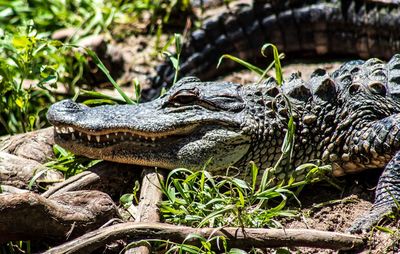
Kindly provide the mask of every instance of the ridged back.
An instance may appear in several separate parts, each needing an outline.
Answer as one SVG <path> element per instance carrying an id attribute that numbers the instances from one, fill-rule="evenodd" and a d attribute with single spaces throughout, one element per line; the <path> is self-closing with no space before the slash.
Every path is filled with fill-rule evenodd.
<path id="1" fill-rule="evenodd" d="M 205 20 L 202 28 L 193 32 L 184 47 L 181 56 L 180 77 L 187 76 L 197 76 L 203 80 L 213 79 L 238 66 L 233 62 L 226 59 L 218 69 L 216 67 L 219 57 L 224 54 L 232 54 L 244 60 L 262 65 L 266 65 L 271 59 L 262 58 L 260 51 L 262 44 L 269 42 L 274 43 L 288 58 L 308 56 L 329 55 L 359 57 L 365 59 L 372 57 L 387 59 L 400 50 L 400 34 L 397 29 L 400 25 L 400 5 L 394 1 L 390 3 L 375 1 L 356 1 L 340 0 L 322 1 L 315 0 L 301 1 L 295 0 L 283 1 L 273 0 L 271 1 L 255 1 L 253 5 L 241 5 L 228 12 L 223 13 Z M 157 76 L 152 78 L 153 88 L 170 85 L 174 75 L 174 71 L 170 63 L 166 62 L 157 68 Z"/>

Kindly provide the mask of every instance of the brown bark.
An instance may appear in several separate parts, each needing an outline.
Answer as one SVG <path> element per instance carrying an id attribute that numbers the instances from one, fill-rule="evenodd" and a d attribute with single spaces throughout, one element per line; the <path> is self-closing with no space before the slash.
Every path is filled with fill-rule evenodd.
<path id="1" fill-rule="evenodd" d="M 164 179 L 163 174 L 158 172 L 153 168 L 145 168 L 142 173 L 143 177 L 141 188 L 140 199 L 137 212 L 136 218 L 136 222 L 160 222 L 160 216 L 159 212 L 158 203 L 162 201 L 162 195 L 160 181 Z M 125 254 L 146 254 L 151 253 L 151 246 L 141 246 L 133 248 L 127 250 Z"/>
<path id="2" fill-rule="evenodd" d="M 140 199 L 136 219 L 137 222 L 160 222 L 160 217 L 158 203 L 162 201 L 162 196 L 161 187 L 159 179 L 163 180 L 164 178 L 163 174 L 157 171 L 153 168 L 145 168 L 143 171 L 143 179 L 141 187 Z"/>
<path id="3" fill-rule="evenodd" d="M 0 152 L 0 184 L 13 186 L 18 188 L 27 189 L 29 183 L 34 176 L 41 171 L 46 170 L 38 178 L 36 182 L 52 182 L 63 181 L 64 177 L 61 173 L 56 171 L 50 170 L 41 164 L 33 160 L 23 158 L 4 152 Z"/>
<path id="4" fill-rule="evenodd" d="M 10 194 L 25 193 L 29 192 L 28 190 L 16 188 L 16 187 L 8 185 L 0 185 L 0 193 L 6 194 Z"/>
<path id="5" fill-rule="evenodd" d="M 142 239 L 167 239 L 173 242 L 182 243 L 189 234 L 199 234 L 206 238 L 213 236 L 224 236 L 227 240 L 229 248 L 236 248 L 249 249 L 253 247 L 258 248 L 279 247 L 284 246 L 291 247 L 298 246 L 346 250 L 355 249 L 364 245 L 363 239 L 357 236 L 347 234 L 307 229 L 284 229 L 240 228 L 223 228 L 219 230 L 212 228 L 195 228 L 159 223 L 136 223 L 128 222 L 93 231 L 71 241 L 49 250 L 45 253 L 50 254 L 55 253 L 59 254 L 68 253 L 89 253 L 111 241 L 127 237 L 137 240 Z M 199 243 L 188 240 L 184 243 L 197 244 Z"/>
<path id="6" fill-rule="evenodd" d="M 54 158 L 53 147 L 54 143 L 53 128 L 49 127 L 50 128 L 41 129 L 36 131 L 5 137 L 0 138 L 0 151 L 6 152 L 23 158 L 33 160 L 42 163 L 46 162 L 50 158 Z"/>
<path id="7" fill-rule="evenodd" d="M 61 241 L 65 241 L 70 237 L 75 237 L 99 227 L 111 219 L 118 216 L 117 208 L 111 199 L 107 194 L 96 191 L 78 191 L 56 195 L 48 199 L 32 192 L 16 194 L 4 194 L 0 195 L 0 244 L 12 240 L 36 240 L 43 239 Z"/>
<path id="8" fill-rule="evenodd" d="M 65 181 L 54 186 L 41 195 L 44 197 L 50 197 L 54 195 L 71 191 L 82 190 L 86 189 L 97 190 L 107 193 L 113 198 L 119 198 L 123 193 L 131 192 L 132 186 L 134 186 L 134 181 L 139 178 L 140 169 L 138 166 L 108 162 L 103 161 L 97 164 L 85 171 L 68 179 Z"/>

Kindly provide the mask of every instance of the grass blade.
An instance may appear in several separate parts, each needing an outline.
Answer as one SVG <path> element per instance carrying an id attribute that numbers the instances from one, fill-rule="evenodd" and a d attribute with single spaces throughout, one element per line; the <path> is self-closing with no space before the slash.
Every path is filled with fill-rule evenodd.
<path id="1" fill-rule="evenodd" d="M 217 67 L 218 68 L 222 62 L 223 59 L 227 58 L 240 64 L 241 65 L 254 72 L 261 76 L 262 74 L 263 76 L 264 71 L 258 67 L 251 64 L 241 59 L 234 56 L 227 54 L 225 54 L 220 57 L 218 62 Z"/>

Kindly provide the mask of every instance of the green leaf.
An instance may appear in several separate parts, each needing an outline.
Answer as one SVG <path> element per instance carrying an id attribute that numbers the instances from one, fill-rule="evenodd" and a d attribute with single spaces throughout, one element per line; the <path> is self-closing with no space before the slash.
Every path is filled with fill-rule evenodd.
<path id="1" fill-rule="evenodd" d="M 15 48 L 20 49 L 27 49 L 32 43 L 28 36 L 14 36 L 14 38 L 12 40 L 12 44 Z"/>
<path id="2" fill-rule="evenodd" d="M 134 102 L 124 93 L 120 87 L 111 76 L 108 70 L 104 65 L 100 59 L 98 57 L 95 52 L 88 48 L 83 47 L 83 48 L 87 53 L 87 54 L 91 56 L 93 60 L 98 67 L 107 77 L 114 87 L 118 92 L 124 99 L 127 104 L 134 104 Z"/>
<path id="3" fill-rule="evenodd" d="M 174 36 L 175 42 L 175 46 L 177 54 L 180 54 L 182 49 L 181 44 L 182 46 L 182 39 L 181 41 L 182 37 L 181 34 L 177 33 L 175 33 Z"/>
<path id="4" fill-rule="evenodd" d="M 179 63 L 178 59 L 174 57 L 170 57 L 170 61 L 171 61 L 174 68 L 174 69 L 178 69 L 179 67 Z"/>
<path id="5" fill-rule="evenodd" d="M 56 156 L 60 155 L 64 157 L 68 156 L 69 155 L 68 151 L 63 148 L 60 146 L 56 144 L 53 145 L 53 150 L 56 155 Z"/>
<path id="6" fill-rule="evenodd" d="M 99 92 L 86 90 L 82 89 L 80 89 L 80 94 L 81 96 L 94 98 L 110 100 L 117 103 L 124 103 L 125 101 L 119 98 L 118 98 L 104 94 Z M 82 103 L 86 104 L 85 102 Z M 111 103 L 114 104 L 116 103 Z"/>
<path id="7" fill-rule="evenodd" d="M 257 166 L 252 160 L 250 163 L 251 168 L 252 180 L 252 191 L 254 191 L 256 187 L 257 180 L 259 168 Z"/>
<path id="8" fill-rule="evenodd" d="M 42 169 L 36 172 L 35 174 L 30 181 L 28 185 L 28 189 L 31 190 L 33 185 L 36 181 L 39 178 L 46 173 L 47 173 L 48 169 L 47 168 L 43 168 L 45 169 Z"/>
<path id="9" fill-rule="evenodd" d="M 129 194 L 125 194 L 120 197 L 120 202 L 125 208 L 129 207 L 132 203 L 132 202 L 134 199 L 133 194 L 127 193 Z"/>
<path id="10" fill-rule="evenodd" d="M 199 223 L 198 227 L 202 227 L 204 224 L 208 223 L 211 219 L 215 219 L 216 217 L 223 216 L 226 212 L 230 211 L 235 210 L 237 209 L 235 205 L 229 205 L 227 206 L 226 206 L 222 209 L 221 210 L 217 210 L 211 213 L 207 216 Z"/>
<path id="11" fill-rule="evenodd" d="M 385 233 L 392 234 L 392 235 L 395 234 L 395 231 L 392 230 L 386 227 L 379 226 L 375 226 L 374 228 L 380 231 Z"/>
<path id="12" fill-rule="evenodd" d="M 263 70 L 241 59 L 234 56 L 227 54 L 225 54 L 220 57 L 218 62 L 217 67 L 218 68 L 222 62 L 223 59 L 227 58 L 238 63 L 243 66 L 252 71 L 258 74 L 259 75 L 263 75 Z"/>
<path id="13" fill-rule="evenodd" d="M 277 47 L 274 44 L 268 43 L 262 46 L 261 52 L 263 56 L 267 57 L 265 53 L 266 49 L 270 46 L 273 50 L 273 54 L 275 66 L 276 77 L 278 84 L 278 85 L 282 85 L 283 79 L 282 70 L 281 66 L 280 59 Z"/>
<path id="14" fill-rule="evenodd" d="M 35 127 L 35 122 L 37 118 L 35 115 L 29 115 L 29 117 L 28 117 L 30 129 L 33 129 L 34 125 Z"/>
<path id="15" fill-rule="evenodd" d="M 133 81 L 135 98 L 135 102 L 138 103 L 140 102 L 141 94 L 141 87 L 138 79 L 136 77 Z"/>
<path id="16" fill-rule="evenodd" d="M 21 109 L 23 109 L 25 105 L 23 98 L 19 97 L 15 100 L 16 105 Z"/>
<path id="17" fill-rule="evenodd" d="M 280 248 L 276 250 L 275 254 L 290 254 L 292 253 L 288 250 L 286 249 Z"/>
<path id="18" fill-rule="evenodd" d="M 57 48 L 64 46 L 64 45 L 61 41 L 57 40 L 51 40 L 49 43 L 49 45 L 53 46 Z"/>
<path id="19" fill-rule="evenodd" d="M 233 249 L 230 249 L 228 253 L 231 254 L 247 254 L 249 253 L 241 249 L 235 248 L 231 248 Z"/>

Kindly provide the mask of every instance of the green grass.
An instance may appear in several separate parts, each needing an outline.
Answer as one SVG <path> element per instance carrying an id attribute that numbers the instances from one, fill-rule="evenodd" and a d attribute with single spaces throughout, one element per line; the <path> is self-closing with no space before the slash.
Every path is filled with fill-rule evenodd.
<path id="1" fill-rule="evenodd" d="M 220 227 L 224 226 L 253 227 L 280 227 L 279 219 L 283 217 L 291 217 L 299 215 L 298 211 L 287 209 L 285 207 L 289 198 L 298 201 L 296 194 L 301 188 L 310 183 L 314 183 L 326 178 L 329 168 L 315 165 L 309 166 L 306 178 L 302 181 L 295 182 L 294 178 L 290 178 L 286 181 L 279 181 L 270 173 L 272 168 L 266 170 L 262 173 L 253 163 L 248 170 L 248 177 L 242 178 L 227 176 L 214 176 L 206 170 L 196 171 L 185 169 L 178 169 L 171 171 L 165 181 L 161 183 L 162 191 L 167 199 L 161 203 L 160 210 L 165 221 L 169 223 L 182 224 L 197 227 Z M 261 178 L 267 180 L 259 184 Z"/>

